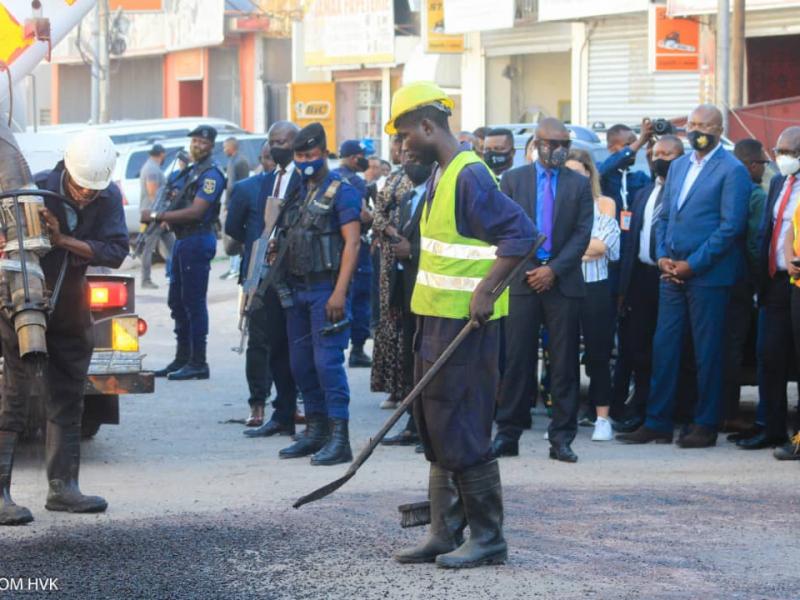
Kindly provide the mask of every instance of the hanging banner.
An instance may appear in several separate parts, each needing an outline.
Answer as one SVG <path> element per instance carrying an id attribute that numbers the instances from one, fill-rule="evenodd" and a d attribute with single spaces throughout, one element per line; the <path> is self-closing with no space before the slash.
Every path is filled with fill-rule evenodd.
<path id="1" fill-rule="evenodd" d="M 615 0 L 611 2 L 599 2 L 595 0 L 539 0 L 538 7 L 538 21 L 576 20 L 584 18 L 643 11 L 648 10 L 649 0 Z"/>
<path id="2" fill-rule="evenodd" d="M 499 29 L 510 29 L 514 27 L 515 13 L 515 0 L 444 0 L 444 13 L 445 33 L 452 34 L 485 31 Z"/>
<path id="3" fill-rule="evenodd" d="M 335 147 L 336 141 L 336 84 L 332 82 L 323 82 L 319 83 L 290 83 L 290 120 L 302 128 L 314 122 L 318 122 L 322 124 L 325 130 L 328 143 Z"/>
<path id="4" fill-rule="evenodd" d="M 426 53 L 453 54 L 463 53 L 464 49 L 464 36 L 461 34 L 449 35 L 445 33 L 444 0 L 425 0 L 425 9 L 423 12 L 423 25 L 424 47 Z"/>
<path id="5" fill-rule="evenodd" d="M 649 15 L 649 30 L 650 70 L 654 72 L 695 72 L 699 69 L 700 55 L 700 23 L 696 18 L 668 17 L 666 6 L 652 6 Z"/>
<path id="6" fill-rule="evenodd" d="M 394 0 L 318 0 L 310 4 L 304 19 L 304 33 L 305 65 L 309 67 L 356 67 L 362 65 L 385 65 L 394 63 Z"/>
<path id="7" fill-rule="evenodd" d="M 667 0 L 667 9 L 669 16 L 684 15 L 691 15 L 712 14 L 717 13 L 718 7 L 718 0 Z M 746 11 L 757 10 L 778 9 L 800 7 L 800 0 L 747 0 L 746 7 Z"/>

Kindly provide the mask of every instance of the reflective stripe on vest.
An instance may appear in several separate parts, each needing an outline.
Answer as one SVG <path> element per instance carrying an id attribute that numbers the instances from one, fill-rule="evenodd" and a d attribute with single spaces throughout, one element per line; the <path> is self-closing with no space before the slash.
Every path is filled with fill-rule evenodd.
<path id="1" fill-rule="evenodd" d="M 423 206 L 420 222 L 420 259 L 418 273 L 411 304 L 412 312 L 419 315 L 458 319 L 469 319 L 469 309 L 472 293 L 489 272 L 496 257 L 496 248 L 480 240 L 460 236 L 456 224 L 456 200 L 458 176 L 466 166 L 478 163 L 491 172 L 474 152 L 459 152 L 441 175 L 431 204 Z M 495 304 L 492 320 L 508 315 L 508 295 L 506 291 Z"/>

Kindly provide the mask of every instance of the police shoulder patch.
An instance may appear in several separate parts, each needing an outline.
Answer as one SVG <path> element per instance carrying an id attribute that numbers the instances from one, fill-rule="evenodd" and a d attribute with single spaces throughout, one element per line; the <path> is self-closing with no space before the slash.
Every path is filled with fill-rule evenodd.
<path id="1" fill-rule="evenodd" d="M 216 181 L 212 178 L 206 178 L 203 183 L 203 192 L 207 194 L 213 194 L 216 189 Z"/>

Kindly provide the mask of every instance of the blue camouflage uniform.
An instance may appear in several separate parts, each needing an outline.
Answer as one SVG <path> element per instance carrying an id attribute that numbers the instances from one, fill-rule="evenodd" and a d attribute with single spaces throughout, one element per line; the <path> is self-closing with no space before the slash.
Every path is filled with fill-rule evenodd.
<path id="1" fill-rule="evenodd" d="M 325 306 L 334 289 L 339 269 L 312 274 L 306 277 L 297 277 L 288 272 L 286 282 L 292 291 L 293 306 L 286 309 L 287 330 L 289 341 L 291 369 L 296 383 L 303 396 L 306 418 L 313 416 L 348 420 L 350 393 L 344 365 L 344 352 L 347 347 L 350 334 L 349 327 L 335 334 L 325 336 L 320 334 L 321 329 L 331 324 L 326 317 Z M 332 181 L 337 180 L 341 183 L 332 201 L 332 209 L 328 215 L 329 229 L 338 231 L 341 226 L 360 219 L 362 194 L 354 187 L 343 181 L 341 174 L 330 172 L 317 188 L 314 198 L 316 202 L 321 202 Z M 302 206 L 308 194 L 308 183 L 303 183 L 288 203 Z M 292 228 L 292 224 L 286 222 L 289 209 L 288 205 L 281 218 L 281 237 Z M 351 318 L 351 307 L 347 305 L 345 318 Z"/>
<path id="2" fill-rule="evenodd" d="M 370 253 L 370 245 L 362 234 L 362 241 L 359 252 L 356 272 L 351 286 L 352 326 L 351 340 L 354 347 L 361 348 L 370 336 L 372 276 L 373 271 Z M 367 197 L 367 190 L 365 181 L 349 168 L 345 166 L 341 166 L 334 171 L 339 174 L 341 178 L 357 189 L 362 199 Z"/>
<path id="3" fill-rule="evenodd" d="M 208 167 L 196 180 L 197 191 L 188 200 L 190 206 L 195 197 L 207 202 L 208 206 L 200 223 L 172 225 L 177 238 L 172 255 L 172 270 L 168 295 L 168 303 L 175 326 L 175 332 L 179 348 L 189 346 L 191 354 L 191 364 L 202 364 L 206 363 L 206 345 L 209 326 L 207 296 L 210 264 L 216 253 L 216 236 L 214 232 L 214 224 L 219 213 L 220 199 L 226 185 L 225 177 L 215 163 L 209 162 Z M 191 182 L 193 168 L 181 172 L 175 181 L 177 188 L 182 189 Z"/>

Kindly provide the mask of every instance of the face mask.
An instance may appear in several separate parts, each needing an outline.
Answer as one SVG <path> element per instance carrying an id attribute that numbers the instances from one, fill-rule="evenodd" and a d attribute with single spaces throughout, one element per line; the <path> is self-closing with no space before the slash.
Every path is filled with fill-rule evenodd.
<path id="1" fill-rule="evenodd" d="M 714 147 L 717 139 L 714 135 L 695 130 L 688 133 L 687 137 L 692 148 L 697 151 L 701 152 Z"/>
<path id="2" fill-rule="evenodd" d="M 292 161 L 293 155 L 293 151 L 288 148 L 271 148 L 271 154 L 274 161 L 279 165 L 284 168 Z"/>
<path id="3" fill-rule="evenodd" d="M 539 147 L 539 158 L 541 158 L 547 168 L 556 169 L 564 166 L 568 158 L 569 150 L 561 146 L 559 146 L 554 149 L 548 144 L 544 144 Z"/>
<path id="4" fill-rule="evenodd" d="M 405 172 L 415 187 L 420 185 L 429 179 L 432 173 L 432 165 L 423 165 L 416 163 L 405 163 L 404 168 Z"/>
<path id="5" fill-rule="evenodd" d="M 513 159 L 512 154 L 501 153 L 493 151 L 486 151 L 484 154 L 484 160 L 489 167 L 494 171 L 501 171 L 508 167 L 512 163 Z"/>
<path id="6" fill-rule="evenodd" d="M 369 167 L 369 160 L 364 157 L 358 157 L 355 168 L 355 172 L 365 172 Z"/>
<path id="7" fill-rule="evenodd" d="M 796 174 L 800 169 L 800 158 L 790 156 L 781 154 L 776 157 L 776 162 L 781 175 L 789 177 L 788 176 Z"/>
<path id="8" fill-rule="evenodd" d="M 302 177 L 303 181 L 307 181 L 322 169 L 325 163 L 325 158 L 320 158 L 312 161 L 295 162 L 295 164 Z"/>
<path id="9" fill-rule="evenodd" d="M 665 159 L 654 159 L 652 163 L 653 165 L 653 171 L 655 175 L 662 178 L 666 178 L 672 161 Z"/>

